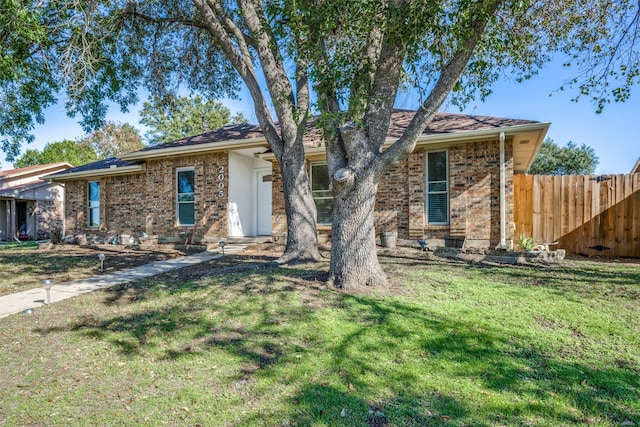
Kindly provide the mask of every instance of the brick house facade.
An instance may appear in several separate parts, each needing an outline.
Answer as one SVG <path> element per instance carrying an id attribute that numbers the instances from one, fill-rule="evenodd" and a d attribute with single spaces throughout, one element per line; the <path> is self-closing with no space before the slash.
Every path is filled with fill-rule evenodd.
<path id="1" fill-rule="evenodd" d="M 276 241 L 284 242 L 286 219 L 280 171 L 258 126 L 238 125 L 148 149 L 56 174 L 51 178 L 65 183 L 66 234 L 157 236 L 158 242 L 216 243 L 222 238 L 269 234 Z M 496 247 L 503 237 L 508 243 L 514 240 L 513 197 L 513 173 L 527 170 L 550 124 L 529 121 L 446 114 L 439 117 L 419 140 L 413 153 L 389 172 L 380 182 L 374 216 L 377 233 L 396 232 L 399 240 L 425 239 L 440 244 L 447 235 L 464 236 L 466 247 Z M 192 171 L 189 214 L 193 216 L 193 224 L 180 225 L 177 175 L 182 170 Z M 323 162 L 324 149 L 320 147 L 317 133 L 312 132 L 304 138 L 310 166 Z M 427 182 L 427 158 L 446 160 L 446 176 L 434 184 Z M 100 225 L 89 226 L 90 197 L 88 191 L 90 182 L 99 183 L 100 196 L 94 207 Z M 433 199 L 447 208 L 437 221 L 431 221 L 428 188 L 442 190 Z M 402 111 L 394 115 L 390 132 L 391 139 L 412 116 L 411 112 Z M 270 213 L 259 202 L 261 192 L 269 192 Z M 266 234 L 259 226 L 261 215 L 266 215 L 271 227 Z M 326 239 L 330 236 L 331 226 L 320 224 L 318 234 Z M 504 184 L 504 198 L 501 199 L 501 171 Z M 501 224 L 501 200 L 503 204 L 504 223 Z M 501 157 L 500 136 L 504 139 Z"/>
<path id="2" fill-rule="evenodd" d="M 399 239 L 410 240 L 425 239 L 442 245 L 446 235 L 465 236 L 465 245 L 472 247 L 494 247 L 500 242 L 500 190 L 499 186 L 500 164 L 499 142 L 485 140 L 448 146 L 450 204 L 449 223 L 445 225 L 430 225 L 426 218 L 424 166 L 426 149 L 417 149 L 398 165 L 393 168 L 381 181 L 378 188 L 374 218 L 377 235 L 387 232 L 396 232 Z M 512 139 L 505 143 L 505 169 L 506 241 L 514 241 L 513 182 L 513 158 Z M 276 220 L 285 216 L 280 173 L 276 163 L 273 170 L 274 195 L 273 212 L 273 235 L 283 238 L 286 231 L 286 223 Z M 327 240 L 330 236 L 331 227 L 319 226 L 319 234 Z"/>
<path id="3" fill-rule="evenodd" d="M 67 180 L 65 184 L 66 192 L 66 229 L 68 234 L 79 234 L 109 236 L 128 235 L 139 236 L 145 234 L 158 237 L 160 243 L 181 242 L 190 239 L 195 242 L 216 241 L 227 234 L 227 216 L 228 200 L 226 191 L 221 197 L 217 187 L 221 183 L 228 188 L 228 175 L 224 174 L 224 179 L 218 180 L 220 168 L 228 169 L 228 157 L 226 153 L 212 153 L 198 156 L 190 155 L 172 158 L 147 161 L 145 169 L 139 172 L 120 175 L 100 176 Z M 196 197 L 194 204 L 196 223 L 192 226 L 183 226 L 176 224 L 175 217 L 176 169 L 190 167 L 194 169 Z M 100 182 L 100 223 L 98 227 L 90 227 L 87 216 L 88 206 L 88 182 Z"/>
<path id="4" fill-rule="evenodd" d="M 0 241 L 21 240 L 41 240 L 56 236 L 63 231 L 63 188 L 58 184 L 48 182 L 43 176 L 53 173 L 70 169 L 72 165 L 65 162 L 61 162 L 0 171 Z"/>

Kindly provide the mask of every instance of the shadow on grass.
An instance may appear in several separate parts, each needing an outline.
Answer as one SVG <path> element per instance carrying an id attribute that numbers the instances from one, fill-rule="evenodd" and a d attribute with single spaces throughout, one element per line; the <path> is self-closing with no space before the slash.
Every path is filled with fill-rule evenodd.
<path id="1" fill-rule="evenodd" d="M 109 290 L 108 294 L 121 301 L 127 293 L 127 312 L 120 314 L 108 313 L 79 319 L 66 326 L 36 331 L 45 334 L 68 330 L 108 342 L 126 356 L 155 353 L 160 360 L 177 361 L 187 357 L 203 357 L 212 352 L 221 353 L 240 363 L 225 381 L 257 388 L 261 382 L 292 384 L 292 395 L 280 398 L 288 402 L 274 423 L 283 424 L 285 419 L 295 425 L 476 425 L 526 425 L 533 418 L 543 419 L 545 425 L 578 423 L 584 414 L 597 416 L 602 423 L 619 424 L 625 421 L 640 422 L 639 408 L 631 403 L 640 400 L 638 366 L 619 365 L 599 369 L 541 352 L 536 344 L 514 336 L 498 325 L 481 329 L 453 313 L 447 316 L 430 312 L 428 303 L 341 293 L 323 288 L 325 273 L 313 267 L 297 266 L 293 268 L 275 268 L 256 273 L 237 273 L 204 281 L 181 283 L 155 283 L 139 282 L 127 288 Z M 263 414 L 248 407 L 239 424 L 261 423 Z"/>
<path id="2" fill-rule="evenodd" d="M 567 262 L 566 264 L 535 266 L 495 266 L 483 273 L 491 276 L 491 280 L 498 280 L 507 283 L 548 288 L 558 295 L 574 295 L 582 297 L 609 297 L 636 300 L 640 297 L 640 268 L 603 263 Z"/>
<path id="3" fill-rule="evenodd" d="M 445 275 L 456 274 L 470 274 L 485 278 L 494 283 L 502 283 L 511 285 L 543 287 L 547 288 L 559 295 L 573 295 L 598 297 L 602 296 L 636 300 L 640 298 L 640 264 L 622 264 L 576 260 L 569 260 L 555 264 L 536 263 L 515 265 L 465 261 L 460 260 L 418 259 L 398 256 L 381 258 L 381 262 L 385 265 L 386 269 L 397 270 L 402 275 L 404 267 L 417 267 L 432 271 L 442 271 Z M 456 273 L 456 269 L 462 269 L 462 273 Z"/>
<path id="4" fill-rule="evenodd" d="M 41 276 L 51 275 L 52 273 L 65 272 L 78 267 L 84 268 L 98 265 L 94 257 L 84 256 L 61 256 L 57 254 L 45 253 L 35 251 L 32 253 L 0 253 L 0 267 L 6 271 L 19 269 L 20 273 Z"/>

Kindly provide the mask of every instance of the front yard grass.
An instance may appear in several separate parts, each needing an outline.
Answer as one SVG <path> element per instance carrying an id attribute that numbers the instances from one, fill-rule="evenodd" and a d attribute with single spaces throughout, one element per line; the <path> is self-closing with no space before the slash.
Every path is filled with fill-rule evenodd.
<path id="1" fill-rule="evenodd" d="M 56 245 L 54 250 L 39 250 L 34 242 L 0 244 L 0 296 L 27 290 L 41 286 L 41 281 L 45 279 L 53 279 L 58 284 L 77 279 L 101 274 L 98 253 L 103 253 L 107 256 L 104 266 L 104 273 L 107 274 L 127 268 L 186 254 L 177 250 L 166 251 L 138 250 L 112 245 L 104 245 L 100 247 L 80 247 L 73 245 Z"/>
<path id="2" fill-rule="evenodd" d="M 432 260 L 392 255 L 380 257 L 393 285 L 388 289 L 349 294 L 325 288 L 326 263 L 262 269 L 184 281 L 174 274 L 94 293 L 36 309 L 35 315 L 16 315 L 0 320 L 0 425 L 117 426 L 158 425 L 183 426 L 311 425 L 316 426 L 640 426 L 640 265 L 571 261 L 555 266 L 504 266 Z"/>

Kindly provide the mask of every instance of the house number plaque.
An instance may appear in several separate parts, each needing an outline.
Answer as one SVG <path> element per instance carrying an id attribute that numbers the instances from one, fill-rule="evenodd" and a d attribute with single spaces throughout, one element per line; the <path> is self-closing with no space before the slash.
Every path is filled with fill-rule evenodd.
<path id="1" fill-rule="evenodd" d="M 219 197 L 224 197 L 224 187 L 225 187 L 224 183 L 225 177 L 224 173 L 225 171 L 225 167 L 223 166 L 219 166 L 219 170 L 218 181 L 219 181 L 218 186 L 219 191 L 218 192 Z"/>

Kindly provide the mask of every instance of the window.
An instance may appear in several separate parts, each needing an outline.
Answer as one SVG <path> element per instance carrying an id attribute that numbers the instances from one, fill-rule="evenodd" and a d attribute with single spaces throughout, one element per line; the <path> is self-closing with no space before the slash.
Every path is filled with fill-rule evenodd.
<path id="1" fill-rule="evenodd" d="M 326 163 L 312 163 L 310 166 L 310 174 L 312 194 L 317 210 L 317 223 L 321 225 L 326 225 L 331 224 L 332 220 L 333 201 L 333 197 L 330 190 L 330 182 L 329 178 L 328 167 Z"/>
<path id="2" fill-rule="evenodd" d="M 88 182 L 88 227 L 99 227 L 100 223 L 100 182 L 95 181 L 93 182 Z"/>
<path id="3" fill-rule="evenodd" d="M 425 179 L 426 181 L 426 202 L 427 224 L 448 224 L 449 219 L 448 210 L 448 158 L 446 150 L 437 152 L 428 152 L 425 159 L 426 167 Z"/>
<path id="4" fill-rule="evenodd" d="M 186 169 L 177 169 L 177 225 L 184 226 L 191 226 L 195 224 L 195 197 L 194 182 L 195 172 L 191 167 Z"/>

